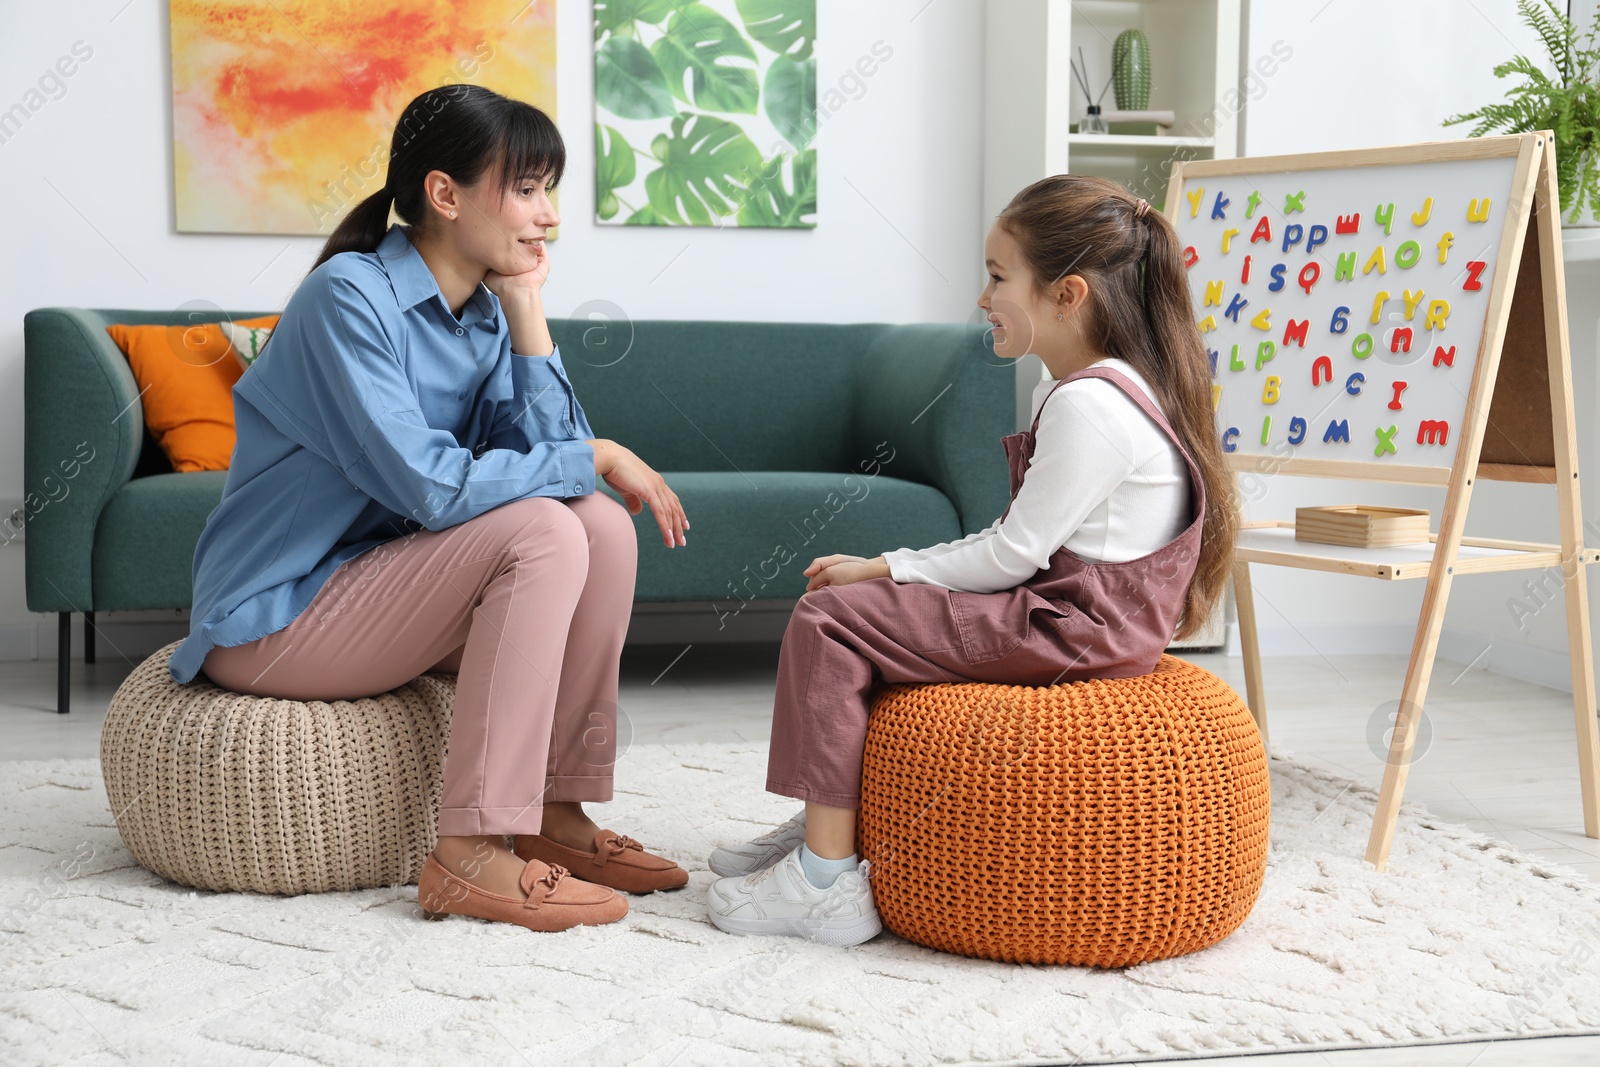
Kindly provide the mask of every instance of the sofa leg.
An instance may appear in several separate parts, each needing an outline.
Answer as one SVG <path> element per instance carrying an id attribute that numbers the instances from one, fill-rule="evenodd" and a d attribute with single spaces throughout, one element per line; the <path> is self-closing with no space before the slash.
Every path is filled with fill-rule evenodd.
<path id="1" fill-rule="evenodd" d="M 70 666 L 70 641 L 72 613 L 68 611 L 58 612 L 58 713 L 65 714 L 69 711 Z"/>
<path id="2" fill-rule="evenodd" d="M 91 610 L 83 612 L 84 622 L 84 662 L 91 665 L 95 663 L 95 629 L 94 612 Z"/>

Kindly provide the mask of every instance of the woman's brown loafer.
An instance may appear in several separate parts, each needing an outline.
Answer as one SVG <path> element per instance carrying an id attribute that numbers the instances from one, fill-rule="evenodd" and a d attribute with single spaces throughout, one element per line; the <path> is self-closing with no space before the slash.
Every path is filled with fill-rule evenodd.
<path id="1" fill-rule="evenodd" d="M 519 858 L 560 865 L 569 869 L 580 879 L 629 893 L 644 893 L 681 887 L 688 883 L 688 872 L 672 861 L 645 851 L 641 843 L 631 838 L 603 829 L 596 832 L 594 852 L 584 852 L 563 846 L 541 835 L 514 835 L 514 852 Z"/>
<path id="2" fill-rule="evenodd" d="M 579 925 L 601 925 L 621 919 L 628 911 L 627 899 L 611 889 L 570 877 L 566 868 L 536 860 L 528 860 L 518 882 L 528 898 L 522 900 L 491 893 L 451 873 L 430 853 L 426 859 L 418 881 L 418 902 L 426 919 L 439 920 L 451 913 L 510 923 L 543 932 L 564 930 Z"/>

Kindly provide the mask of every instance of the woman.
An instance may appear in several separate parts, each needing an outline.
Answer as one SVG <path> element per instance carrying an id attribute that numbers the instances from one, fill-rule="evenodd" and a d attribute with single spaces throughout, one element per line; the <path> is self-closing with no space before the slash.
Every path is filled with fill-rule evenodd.
<path id="1" fill-rule="evenodd" d="M 425 91 L 408 105 L 393 134 L 386 185 L 347 214 L 290 300 L 272 337 L 234 389 L 237 441 L 224 492 L 196 547 L 191 633 L 171 659 L 174 680 L 187 683 L 198 670 L 230 690 L 295 699 L 344 699 L 381 693 L 430 670 L 458 672 L 436 846 L 419 880 L 419 902 L 429 919 L 456 912 L 546 930 L 615 921 L 628 910 L 617 890 L 639 892 L 685 885 L 683 868 L 592 822 L 581 804 L 611 799 L 619 657 L 632 604 L 637 548 L 630 516 L 649 506 L 668 547 L 686 545 L 688 522 L 676 495 L 649 465 L 614 441 L 595 438 L 548 331 L 540 295 L 551 265 L 543 237 L 559 220 L 547 196 L 563 174 L 565 150 L 554 124 L 538 109 L 470 84 Z M 594 489 L 597 476 L 622 494 L 628 510 Z M 390 205 L 409 226 L 388 227 Z"/>

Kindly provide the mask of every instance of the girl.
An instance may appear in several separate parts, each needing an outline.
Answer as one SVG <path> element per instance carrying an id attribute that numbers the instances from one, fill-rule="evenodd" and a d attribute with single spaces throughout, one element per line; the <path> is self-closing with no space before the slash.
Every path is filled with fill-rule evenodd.
<path id="1" fill-rule="evenodd" d="M 1012 502 L 995 524 L 962 540 L 865 559 L 838 555 L 819 557 L 804 571 L 811 579 L 790 620 L 781 649 L 766 789 L 807 801 L 801 814 L 746 845 L 714 850 L 707 908 L 714 924 L 732 933 L 805 935 L 832 944 L 862 943 L 882 929 L 863 863 L 855 855 L 856 815 L 869 702 L 875 683 L 985 682 L 1032 686 L 1148 674 L 1174 636 L 1188 636 L 1203 627 L 1226 581 L 1236 528 L 1231 482 L 1213 426 L 1210 364 L 1194 322 L 1177 236 L 1167 220 L 1110 180 L 1060 174 L 1024 188 L 1003 211 L 985 240 L 989 282 L 978 301 L 993 324 L 995 353 L 1012 358 L 1037 352 L 1053 379 L 1035 389 L 1033 427 L 1003 439 L 1010 466 Z"/>
<path id="2" fill-rule="evenodd" d="M 394 131 L 386 183 L 344 218 L 289 302 L 267 346 L 234 388 L 237 441 L 222 500 L 209 516 L 196 550 L 191 633 L 171 659 L 172 677 L 186 683 L 200 670 L 226 689 L 285 698 L 333 700 L 380 694 L 430 670 L 458 672 L 435 847 L 421 871 L 417 897 L 428 919 L 455 912 L 545 930 L 615 921 L 628 910 L 617 890 L 636 892 L 685 885 L 683 869 L 589 820 L 581 802 L 611 800 L 619 658 L 633 599 L 637 545 L 630 515 L 649 505 L 667 546 L 686 545 L 687 516 L 661 476 L 625 447 L 594 436 L 549 334 L 540 293 L 551 266 L 543 235 L 560 222 L 546 193 L 560 180 L 565 158 L 561 137 L 545 113 L 477 86 L 460 84 L 425 91 L 409 104 Z M 597 476 L 621 492 L 628 509 L 594 490 Z M 391 205 L 408 226 L 387 226 Z"/>

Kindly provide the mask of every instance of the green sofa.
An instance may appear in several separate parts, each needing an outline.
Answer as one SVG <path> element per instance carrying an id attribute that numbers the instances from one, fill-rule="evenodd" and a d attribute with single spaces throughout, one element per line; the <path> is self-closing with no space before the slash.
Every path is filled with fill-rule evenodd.
<path id="1" fill-rule="evenodd" d="M 871 556 L 892 548 L 949 541 L 988 526 L 1005 507 L 1009 490 L 1000 437 L 1016 428 L 1014 368 L 986 351 L 979 328 L 957 325 L 852 325 L 691 321 L 553 321 L 567 369 L 597 435 L 624 443 L 663 473 L 682 501 L 692 526 L 688 548 L 666 549 L 648 510 L 636 518 L 640 548 L 636 595 L 638 601 L 704 602 L 725 621 L 753 600 L 793 600 L 805 590 L 804 567 L 817 555 L 839 552 Z M 58 613 L 58 711 L 67 712 L 71 612 L 85 613 L 86 662 L 93 663 L 93 612 L 190 607 L 194 545 L 223 489 L 226 472 L 175 473 L 146 429 L 131 368 L 104 328 L 107 324 L 188 323 L 259 315 L 55 307 L 25 314 L 25 398 L 26 598 L 30 611 Z"/>

